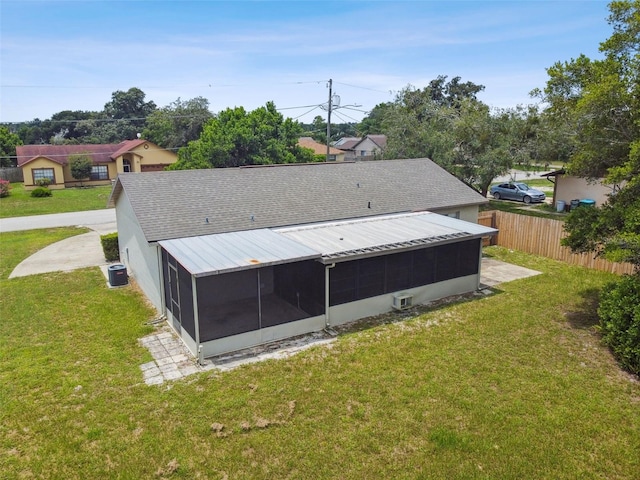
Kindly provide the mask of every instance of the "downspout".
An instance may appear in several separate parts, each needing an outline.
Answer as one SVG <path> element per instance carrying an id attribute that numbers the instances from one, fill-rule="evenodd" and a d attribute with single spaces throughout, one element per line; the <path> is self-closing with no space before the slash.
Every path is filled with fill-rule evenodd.
<path id="1" fill-rule="evenodd" d="M 330 327 L 330 312 L 329 314 L 330 308 L 329 302 L 330 286 L 329 288 L 330 282 L 330 277 L 329 273 L 330 269 L 335 268 L 335 262 L 329 265 L 325 265 L 325 327 Z"/>

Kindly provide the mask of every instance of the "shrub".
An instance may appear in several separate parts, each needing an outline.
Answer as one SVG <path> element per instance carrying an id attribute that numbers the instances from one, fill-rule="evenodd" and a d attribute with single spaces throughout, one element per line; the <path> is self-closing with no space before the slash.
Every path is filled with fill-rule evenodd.
<path id="1" fill-rule="evenodd" d="M 107 234 L 101 236 L 101 242 L 106 261 L 119 261 L 119 249 L 118 236 L 117 232 L 115 233 Z"/>
<path id="2" fill-rule="evenodd" d="M 31 197 L 51 197 L 52 195 L 52 191 L 45 187 L 38 187 L 31 191 Z"/>
<path id="3" fill-rule="evenodd" d="M 50 179 L 48 178 L 42 178 L 37 180 L 36 180 L 35 184 L 38 186 L 43 187 L 47 187 L 52 183 Z"/>
<path id="4" fill-rule="evenodd" d="M 612 351 L 622 366 L 633 373 L 640 374 L 640 274 L 626 275 L 619 280 L 608 284 L 603 287 L 600 304 L 598 311 L 604 342 Z"/>
<path id="5" fill-rule="evenodd" d="M 6 180 L 0 179 L 0 197 L 7 197 L 10 193 L 11 185 L 10 187 L 10 182 Z"/>

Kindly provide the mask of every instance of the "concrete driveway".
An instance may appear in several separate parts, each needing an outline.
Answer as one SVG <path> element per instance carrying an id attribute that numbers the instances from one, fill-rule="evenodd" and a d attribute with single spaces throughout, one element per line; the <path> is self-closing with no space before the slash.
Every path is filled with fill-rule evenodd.
<path id="1" fill-rule="evenodd" d="M 9 278 L 59 271 L 70 271 L 81 268 L 109 265 L 105 259 L 100 240 L 101 235 L 117 231 L 114 209 L 90 211 L 3 219 L 0 222 L 0 232 L 19 231 L 42 228 L 51 228 L 69 226 L 82 226 L 90 228 L 91 232 L 68 238 L 50 245 L 32 255 L 24 260 L 14 269 Z"/>

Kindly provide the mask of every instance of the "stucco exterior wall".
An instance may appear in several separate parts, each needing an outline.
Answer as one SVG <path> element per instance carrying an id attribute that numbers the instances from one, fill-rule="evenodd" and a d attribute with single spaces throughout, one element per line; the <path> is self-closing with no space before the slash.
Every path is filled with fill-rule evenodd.
<path id="1" fill-rule="evenodd" d="M 176 162 L 178 157 L 174 152 L 165 150 L 149 143 L 146 143 L 137 147 L 132 151 L 124 154 L 116 158 L 116 162 L 117 173 L 124 173 L 123 160 L 129 160 L 131 167 L 131 172 L 141 172 L 146 168 L 155 166 L 158 170 L 162 170 L 163 168 Z"/>
<path id="2" fill-rule="evenodd" d="M 162 296 L 160 258 L 160 247 L 156 245 L 150 245 L 146 240 L 136 218 L 126 193 L 123 191 L 116 204 L 116 211 L 118 238 L 120 251 L 120 260 L 127 268 L 127 272 L 136 282 L 159 313 L 164 311 Z"/>
<path id="3" fill-rule="evenodd" d="M 607 196 L 612 193 L 613 189 L 612 185 L 603 184 L 601 180 L 594 183 L 589 183 L 586 179 L 567 175 L 557 175 L 556 180 L 555 195 L 554 202 L 563 201 L 567 204 L 570 204 L 571 200 L 578 199 L 578 200 L 589 199 L 595 200 L 596 206 L 600 206 L 607 201 Z"/>
<path id="4" fill-rule="evenodd" d="M 47 187 L 53 190 L 56 189 L 61 189 L 65 188 L 64 181 L 65 183 L 64 171 L 63 166 L 46 158 L 38 158 L 22 166 L 25 190 L 32 190 L 38 186 L 34 184 L 32 170 L 44 168 L 53 169 L 55 182 Z"/>
<path id="5" fill-rule="evenodd" d="M 471 206 L 459 207 L 448 208 L 435 210 L 430 210 L 434 213 L 451 216 L 458 219 L 473 223 L 478 223 L 478 216 L 479 208 L 476 204 Z"/>

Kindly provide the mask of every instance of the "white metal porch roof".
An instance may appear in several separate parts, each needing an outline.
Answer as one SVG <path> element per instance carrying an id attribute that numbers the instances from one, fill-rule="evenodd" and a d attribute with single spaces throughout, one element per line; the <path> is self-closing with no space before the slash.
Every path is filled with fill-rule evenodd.
<path id="1" fill-rule="evenodd" d="M 383 252 L 408 250 L 428 245 L 451 242 L 457 239 L 472 239 L 496 234 L 497 230 L 473 223 L 429 212 L 412 213 L 380 216 L 348 221 L 329 222 L 320 224 L 280 228 L 274 229 L 275 232 L 320 252 L 324 260 L 330 261 L 339 259 L 343 261 L 352 258 L 377 255 Z"/>
<path id="2" fill-rule="evenodd" d="M 320 258 L 320 253 L 294 240 L 289 239 L 268 229 L 252 230 L 168 240 L 157 242 L 188 271 L 197 277 L 223 273 L 296 261 Z"/>
<path id="3" fill-rule="evenodd" d="M 392 252 L 414 249 L 426 246 L 494 235 L 498 230 L 429 212 L 389 215 L 272 229 L 260 229 L 160 241 L 160 245 L 192 274 L 197 277 L 218 274 L 259 267 L 312 259 L 316 259 L 324 262 L 341 261 Z"/>

